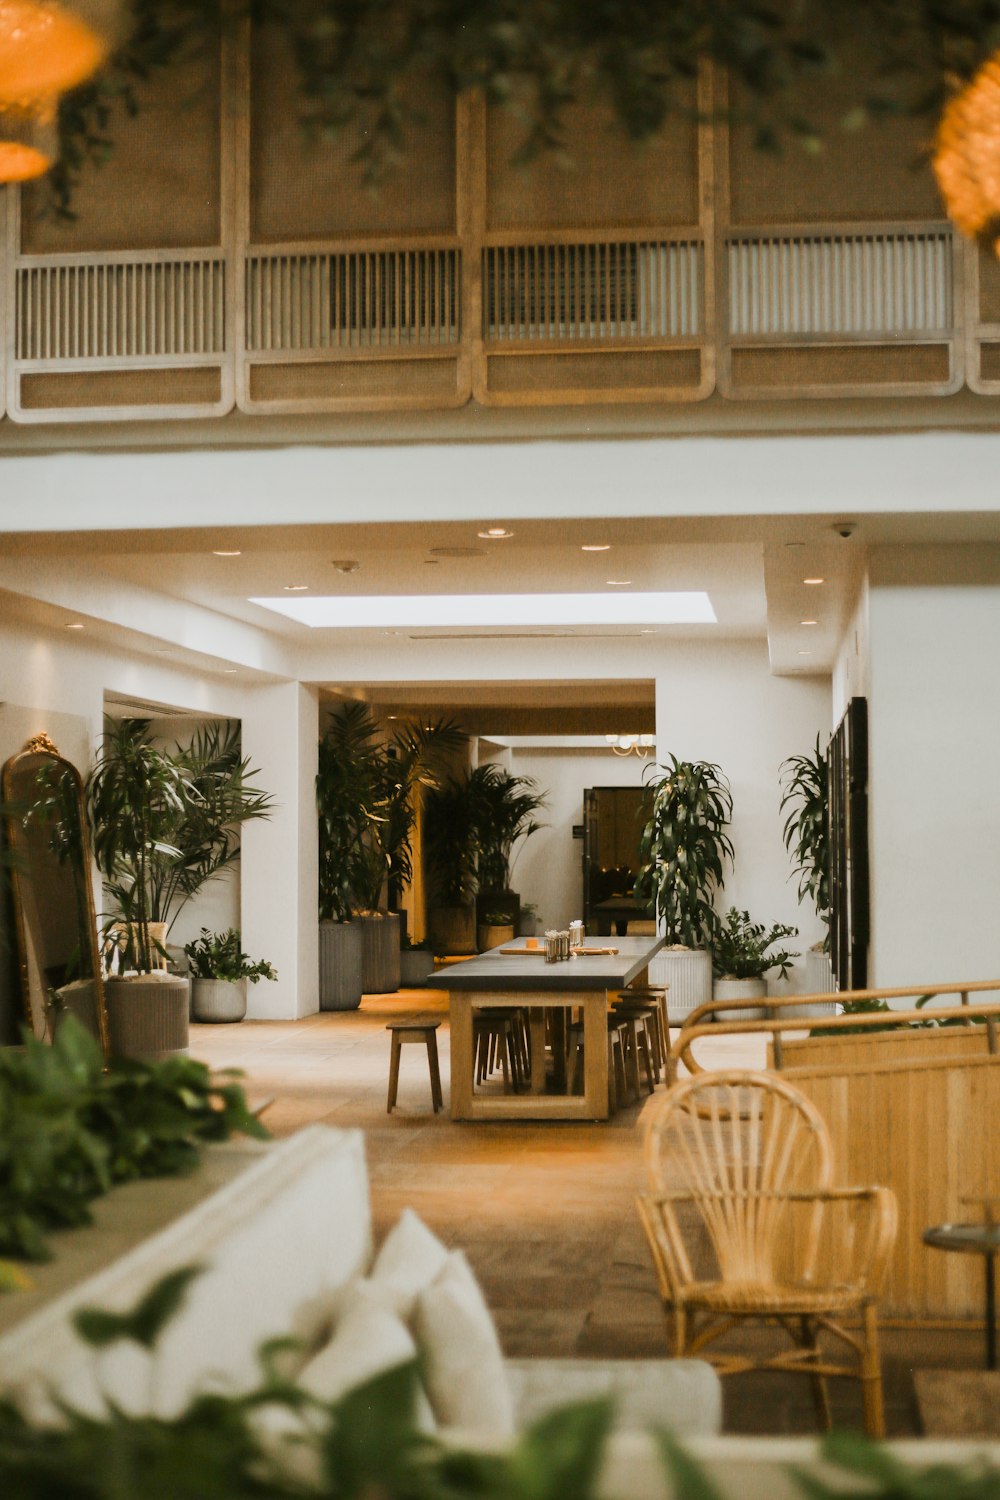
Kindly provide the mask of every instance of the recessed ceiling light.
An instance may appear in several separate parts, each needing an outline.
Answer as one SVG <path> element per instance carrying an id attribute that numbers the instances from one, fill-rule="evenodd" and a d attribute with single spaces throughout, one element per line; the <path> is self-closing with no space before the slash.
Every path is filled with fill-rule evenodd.
<path id="1" fill-rule="evenodd" d="M 710 599 L 705 591 L 637 592 L 625 596 L 595 593 L 438 594 L 359 596 L 327 596 L 293 601 L 275 597 L 254 597 L 252 602 L 312 627 L 328 627 L 381 629 L 384 634 L 416 626 L 441 629 L 472 626 L 521 627 L 625 625 L 643 626 L 682 623 L 717 623 Z"/>
<path id="2" fill-rule="evenodd" d="M 808 650 L 800 650 L 796 653 L 801 656 L 810 656 L 814 653 Z"/>
<path id="3" fill-rule="evenodd" d="M 398 715 L 394 714 L 387 714 L 387 720 L 394 721 L 398 719 Z"/>
<path id="4" fill-rule="evenodd" d="M 360 570 L 360 562 L 353 559 L 333 559 L 332 564 L 336 571 L 343 574 L 350 574 Z"/>
<path id="5" fill-rule="evenodd" d="M 816 626 L 819 622 L 815 619 L 804 619 L 800 621 L 800 625 L 805 626 Z"/>
<path id="6" fill-rule="evenodd" d="M 84 625 L 80 622 L 68 622 L 65 627 L 68 630 L 84 630 Z"/>
<path id="7" fill-rule="evenodd" d="M 805 585 L 820 585 L 824 583 L 825 579 L 821 577 L 809 577 L 802 580 Z"/>
<path id="8" fill-rule="evenodd" d="M 241 555 L 241 550 L 230 550 L 214 549 L 212 555 L 220 557 L 237 557 Z"/>
<path id="9" fill-rule="evenodd" d="M 235 675 L 239 669 L 234 668 L 230 668 L 228 669 L 223 669 L 223 675 Z"/>
<path id="10" fill-rule="evenodd" d="M 631 585 L 632 580 L 612 579 L 605 580 L 609 586 L 623 587 Z"/>
<path id="11" fill-rule="evenodd" d="M 502 527 L 494 527 L 476 533 L 482 539 L 489 540 L 508 539 L 513 537 L 514 533 Z"/>
<path id="12" fill-rule="evenodd" d="M 582 544 L 581 551 L 598 553 L 610 550 L 611 544 Z"/>
<path id="13" fill-rule="evenodd" d="M 654 627 L 645 627 L 639 631 L 640 634 L 648 634 L 657 633 Z"/>
<path id="14" fill-rule="evenodd" d="M 284 590 L 290 592 L 308 591 L 309 585 L 304 583 L 287 584 L 283 586 Z"/>

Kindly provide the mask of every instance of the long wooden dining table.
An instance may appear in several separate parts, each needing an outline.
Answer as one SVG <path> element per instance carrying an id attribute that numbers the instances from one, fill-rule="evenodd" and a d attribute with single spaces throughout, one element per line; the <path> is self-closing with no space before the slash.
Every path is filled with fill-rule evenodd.
<path id="1" fill-rule="evenodd" d="M 522 938 L 463 962 L 452 963 L 424 982 L 430 987 L 446 990 L 449 995 L 452 1120 L 542 1119 L 606 1120 L 609 1113 L 607 1019 L 609 999 L 637 979 L 643 980 L 649 961 L 663 945 L 662 937 L 623 937 L 608 940 L 590 939 L 585 947 L 617 949 L 614 953 L 575 956 L 548 964 L 541 949 L 528 951 Z M 530 1080 L 527 1092 L 498 1094 L 475 1091 L 475 1014 L 510 1007 L 527 1010 L 530 1036 Z M 549 1073 L 558 1079 L 564 1071 L 564 1057 L 548 1058 L 546 1051 L 546 1011 L 556 1011 L 558 1020 L 565 1021 L 567 1012 L 577 1008 L 583 1013 L 584 1079 L 582 1096 L 548 1090 Z M 552 1028 L 557 1037 L 566 1033 L 563 1025 Z"/>

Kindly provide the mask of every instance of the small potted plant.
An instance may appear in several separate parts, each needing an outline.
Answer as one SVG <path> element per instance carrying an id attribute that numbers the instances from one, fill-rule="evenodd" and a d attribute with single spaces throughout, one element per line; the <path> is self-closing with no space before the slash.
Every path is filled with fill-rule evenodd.
<path id="1" fill-rule="evenodd" d="M 415 943 L 410 939 L 408 934 L 404 934 L 401 940 L 400 963 L 400 985 L 405 988 L 421 987 L 434 971 L 434 961 L 433 948 L 429 938 Z"/>
<path id="2" fill-rule="evenodd" d="M 783 979 L 798 954 L 782 949 L 772 952 L 773 945 L 797 934 L 797 928 L 777 923 L 767 930 L 762 924 L 752 922 L 748 912 L 732 907 L 716 926 L 710 943 L 714 975 L 713 998 L 717 1000 L 745 1000 L 765 997 L 767 992 L 766 974 L 775 969 Z M 743 1006 L 737 1009 L 717 1012 L 719 1018 L 725 1020 L 751 1020 L 764 1018 L 766 1011 L 763 1007 Z"/>
<path id="3" fill-rule="evenodd" d="M 515 934 L 515 928 L 507 908 L 500 907 L 496 909 L 489 908 L 484 912 L 483 919 L 478 925 L 478 945 L 481 952 L 512 942 Z"/>
<path id="4" fill-rule="evenodd" d="M 218 935 L 203 927 L 198 939 L 185 945 L 184 951 L 189 963 L 192 982 L 191 1015 L 193 1020 L 211 1023 L 241 1021 L 246 1013 L 247 1005 L 246 982 L 257 984 L 260 979 L 276 980 L 278 976 L 271 964 L 263 960 L 254 962 L 241 950 L 241 933 L 234 928 Z"/>

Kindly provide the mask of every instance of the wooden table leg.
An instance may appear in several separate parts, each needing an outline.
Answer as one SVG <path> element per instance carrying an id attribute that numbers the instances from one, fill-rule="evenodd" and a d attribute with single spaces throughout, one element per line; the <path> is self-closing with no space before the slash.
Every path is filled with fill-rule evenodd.
<path id="1" fill-rule="evenodd" d="M 607 1119 L 609 1114 L 608 1051 L 607 1028 L 607 993 L 602 991 L 578 997 L 582 1000 L 584 1032 L 584 1099 L 589 1119 Z"/>
<path id="2" fill-rule="evenodd" d="M 453 1120 L 471 1119 L 473 1087 L 473 1038 L 472 997 L 465 993 L 452 991 L 449 996 L 450 1022 L 450 1070 L 451 1116 Z"/>

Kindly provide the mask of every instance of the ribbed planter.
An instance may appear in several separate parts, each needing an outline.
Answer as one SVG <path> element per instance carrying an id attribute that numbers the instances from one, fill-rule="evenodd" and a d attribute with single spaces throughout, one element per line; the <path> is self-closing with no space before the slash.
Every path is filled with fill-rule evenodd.
<path id="1" fill-rule="evenodd" d="M 393 993 L 400 988 L 400 920 L 398 914 L 381 913 L 357 916 L 352 920 L 359 925 L 362 935 L 362 989 L 365 994 Z"/>
<path id="2" fill-rule="evenodd" d="M 650 985 L 665 985 L 667 989 L 667 1007 L 670 1024 L 676 1026 L 692 1012 L 712 998 L 712 966 L 708 951 L 683 948 L 661 950 L 649 964 L 648 971 Z"/>
<path id="3" fill-rule="evenodd" d="M 719 978 L 714 981 L 712 999 L 717 1000 L 744 1000 L 765 998 L 767 994 L 766 980 L 762 978 Z M 727 1010 L 716 1011 L 716 1018 L 723 1021 L 746 1021 L 766 1019 L 766 1007 L 742 1006 Z"/>
<path id="4" fill-rule="evenodd" d="M 188 978 L 165 974 L 161 979 L 142 976 L 126 979 L 110 978 L 104 982 L 111 1056 L 144 1061 L 160 1061 L 188 1051 L 190 991 Z"/>
<path id="5" fill-rule="evenodd" d="M 510 924 L 501 925 L 495 924 L 479 924 L 478 931 L 478 942 L 479 950 L 483 952 L 512 942 L 514 937 L 514 926 Z"/>
<path id="6" fill-rule="evenodd" d="M 428 934 L 436 953 L 450 956 L 469 955 L 476 953 L 476 922 L 475 907 L 471 903 L 465 906 L 445 907 L 432 907 L 428 913 Z"/>
<path id="7" fill-rule="evenodd" d="M 356 920 L 348 922 L 321 921 L 319 925 L 319 995 L 320 1009 L 324 1011 L 339 1011 L 354 1010 L 359 1006 L 363 992 L 362 981 L 362 958 L 363 940 L 361 923 Z"/>
<path id="8" fill-rule="evenodd" d="M 832 967 L 832 959 L 830 954 L 821 950 L 809 949 L 806 954 L 805 979 L 805 994 L 810 995 L 832 995 L 835 989 Z M 795 1017 L 814 1018 L 837 1013 L 837 1002 L 833 999 L 820 1001 L 807 1001 L 802 1004 L 787 1008 L 785 1014 L 794 1011 Z"/>
<path id="9" fill-rule="evenodd" d="M 247 1007 L 247 982 L 246 978 L 233 981 L 221 979 L 196 978 L 191 979 L 191 1020 L 203 1023 L 229 1023 L 238 1022 L 245 1018 Z"/>
<path id="10" fill-rule="evenodd" d="M 407 988 L 421 987 L 434 972 L 434 955 L 425 949 L 402 949 L 400 953 L 400 982 L 402 987 Z"/>

